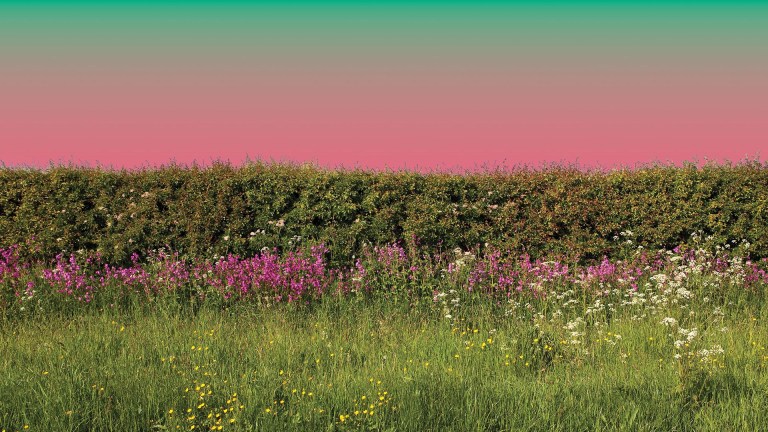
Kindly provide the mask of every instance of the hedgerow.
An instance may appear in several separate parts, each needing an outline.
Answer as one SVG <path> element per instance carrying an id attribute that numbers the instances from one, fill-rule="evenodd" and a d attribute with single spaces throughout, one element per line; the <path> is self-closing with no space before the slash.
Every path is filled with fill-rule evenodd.
<path id="1" fill-rule="evenodd" d="M 0 245 L 30 244 L 25 253 L 50 261 L 60 252 L 99 251 L 108 263 L 128 264 L 132 253 L 167 247 L 189 257 L 234 254 L 251 257 L 264 248 L 283 252 L 305 244 L 325 243 L 329 251 L 326 257 L 332 265 L 349 265 L 366 244 L 381 245 L 400 242 L 410 254 L 445 251 L 457 248 L 481 250 L 488 246 L 535 256 L 556 255 L 567 261 L 590 262 L 604 257 L 621 258 L 630 248 L 615 240 L 623 230 L 633 232 L 632 249 L 638 245 L 655 249 L 672 247 L 687 242 L 693 232 L 718 244 L 745 239 L 751 244 L 753 257 L 768 257 L 768 166 L 757 162 L 674 166 L 656 165 L 606 172 L 580 170 L 574 167 L 552 166 L 541 169 L 498 170 L 460 174 L 345 170 L 327 170 L 308 165 L 249 163 L 239 167 L 217 162 L 208 167 L 172 165 L 134 170 L 115 170 L 69 166 L 53 166 L 46 170 L 0 167 Z"/>

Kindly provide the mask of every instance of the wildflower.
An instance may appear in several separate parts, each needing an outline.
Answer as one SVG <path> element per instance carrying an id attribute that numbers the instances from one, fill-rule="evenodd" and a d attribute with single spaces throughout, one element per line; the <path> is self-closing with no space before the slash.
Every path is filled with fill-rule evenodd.
<path id="1" fill-rule="evenodd" d="M 665 317 L 661 322 L 661 324 L 663 324 L 666 326 L 676 326 L 677 324 L 677 320 L 673 318 L 669 317 Z"/>

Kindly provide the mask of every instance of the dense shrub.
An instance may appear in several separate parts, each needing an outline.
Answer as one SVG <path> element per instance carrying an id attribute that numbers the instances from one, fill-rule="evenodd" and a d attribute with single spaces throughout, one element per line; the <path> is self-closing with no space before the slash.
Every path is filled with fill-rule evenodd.
<path id="1" fill-rule="evenodd" d="M 753 257 L 768 257 L 768 166 L 755 162 L 720 165 L 651 166 L 607 172 L 579 170 L 573 167 L 476 172 L 463 174 L 399 172 L 329 171 L 306 165 L 250 163 L 238 168 L 218 162 L 209 167 L 169 165 L 154 169 L 112 171 L 103 169 L 58 166 L 45 170 L 0 168 L 0 245 L 24 244 L 34 237 L 35 243 L 24 252 L 48 260 L 63 251 L 100 251 L 106 261 L 116 264 L 128 264 L 132 253 L 166 246 L 188 257 L 207 257 L 231 253 L 252 257 L 263 248 L 289 250 L 300 244 L 322 242 L 330 249 L 327 257 L 332 265 L 350 265 L 366 244 L 383 245 L 398 241 L 412 254 L 458 248 L 482 250 L 486 245 L 527 254 L 533 257 L 556 254 L 567 260 L 594 261 L 606 256 L 619 258 L 628 249 L 614 239 L 623 231 L 631 230 L 633 241 L 648 248 L 668 248 L 687 242 L 694 231 L 716 243 L 745 239 L 751 243 Z"/>

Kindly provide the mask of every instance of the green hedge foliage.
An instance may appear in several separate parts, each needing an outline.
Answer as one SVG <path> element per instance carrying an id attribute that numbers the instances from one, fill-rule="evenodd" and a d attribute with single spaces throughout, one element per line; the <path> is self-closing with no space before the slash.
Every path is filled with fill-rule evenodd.
<path id="1" fill-rule="evenodd" d="M 207 257 L 229 253 L 251 256 L 265 247 L 282 250 L 306 243 L 326 242 L 332 265 L 349 265 L 365 244 L 377 245 L 399 241 L 412 253 L 447 251 L 456 248 L 482 250 L 487 244 L 510 251 L 527 252 L 532 256 L 557 255 L 566 260 L 585 262 L 607 256 L 613 258 L 627 253 L 627 245 L 614 239 L 623 231 L 632 231 L 634 243 L 650 249 L 669 248 L 690 241 L 691 234 L 699 233 L 717 243 L 748 239 L 754 257 L 768 257 L 768 166 L 755 162 L 719 165 L 652 166 L 603 172 L 556 166 L 542 169 L 497 170 L 464 174 L 325 170 L 309 165 L 269 164 L 258 162 L 236 167 L 220 162 L 207 167 L 173 165 L 131 171 L 56 165 L 46 170 L 0 168 L 0 246 L 30 243 L 40 259 L 50 259 L 59 252 L 100 251 L 109 263 L 128 263 L 132 253 L 168 246 L 186 256 Z"/>

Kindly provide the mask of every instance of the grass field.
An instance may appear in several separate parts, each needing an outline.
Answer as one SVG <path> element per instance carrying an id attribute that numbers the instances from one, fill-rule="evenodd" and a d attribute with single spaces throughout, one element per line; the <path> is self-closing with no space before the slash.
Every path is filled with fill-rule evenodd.
<path id="1" fill-rule="evenodd" d="M 414 265 L 390 250 L 364 258 L 346 279 L 337 275 L 333 287 L 319 297 L 300 301 L 264 301 L 265 297 L 209 296 L 193 303 L 176 289 L 138 291 L 112 281 L 91 289 L 89 299 L 66 290 L 67 284 L 90 272 L 79 266 L 47 273 L 39 266 L 24 267 L 5 254 L 3 318 L 0 324 L 0 429 L 5 431 L 314 430 L 470 431 L 541 430 L 723 431 L 766 430 L 768 423 L 768 338 L 765 265 L 720 252 L 660 252 L 647 262 L 639 259 L 567 269 L 554 262 L 519 263 L 496 275 L 493 270 L 506 268 L 492 257 L 481 258 L 457 251 L 450 262 L 433 259 L 434 269 L 414 276 Z M 528 285 L 499 293 L 506 274 Z M 165 260 L 165 267 L 147 267 L 156 278 L 179 263 Z M 210 274 L 211 286 L 219 269 L 216 265 Z M 412 287 L 430 285 L 428 294 Z M 55 279 L 68 270 L 71 277 Z"/>

